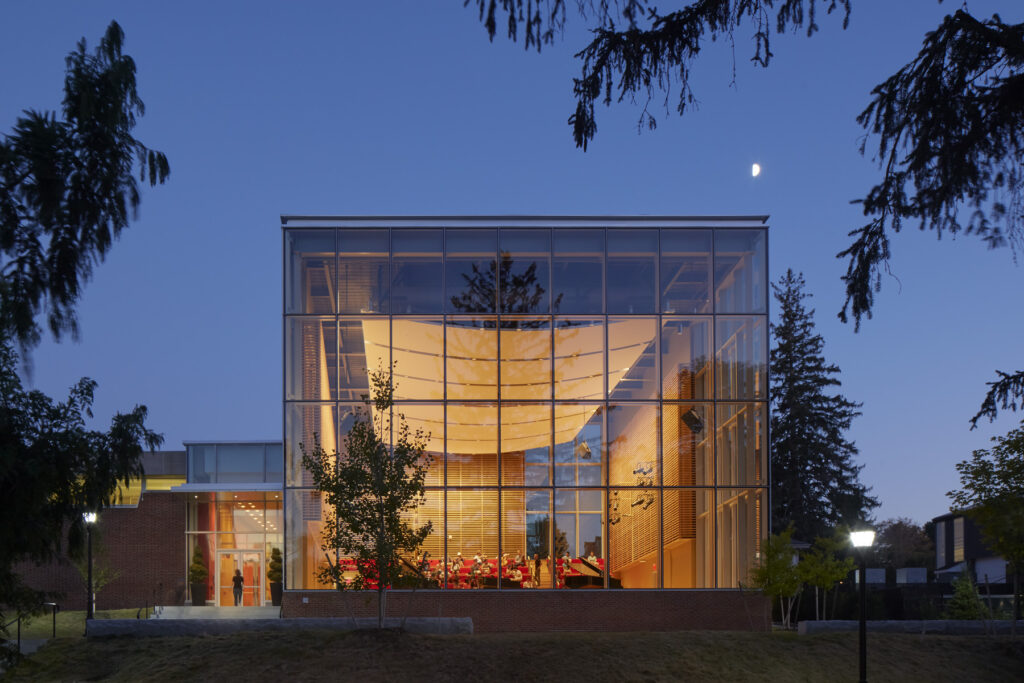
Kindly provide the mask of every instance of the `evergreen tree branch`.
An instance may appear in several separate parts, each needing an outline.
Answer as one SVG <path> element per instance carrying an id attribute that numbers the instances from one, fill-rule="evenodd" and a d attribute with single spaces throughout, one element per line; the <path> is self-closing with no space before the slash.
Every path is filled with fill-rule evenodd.
<path id="1" fill-rule="evenodd" d="M 987 417 L 990 422 L 994 421 L 998 414 L 999 409 L 1015 411 L 1020 407 L 1024 408 L 1024 370 L 1011 374 L 996 370 L 999 379 L 987 383 L 989 389 L 978 412 L 970 420 L 972 430 L 976 428 L 979 420 Z"/>

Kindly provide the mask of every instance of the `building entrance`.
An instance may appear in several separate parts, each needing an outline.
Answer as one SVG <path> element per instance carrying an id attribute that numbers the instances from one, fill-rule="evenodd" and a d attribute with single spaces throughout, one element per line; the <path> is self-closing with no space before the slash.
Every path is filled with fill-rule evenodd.
<path id="1" fill-rule="evenodd" d="M 264 553 L 259 550 L 220 550 L 217 554 L 217 606 L 234 606 L 233 585 L 232 579 L 236 570 L 240 570 L 243 578 L 243 589 L 242 606 L 263 606 L 264 560 Z"/>

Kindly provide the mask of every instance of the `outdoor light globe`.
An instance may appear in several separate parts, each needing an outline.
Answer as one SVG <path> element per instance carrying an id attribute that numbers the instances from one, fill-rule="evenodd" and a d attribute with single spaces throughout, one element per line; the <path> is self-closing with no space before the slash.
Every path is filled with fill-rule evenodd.
<path id="1" fill-rule="evenodd" d="M 83 519 L 85 523 L 90 525 L 95 523 L 98 515 L 94 512 L 84 512 L 83 515 Z"/>
<path id="2" fill-rule="evenodd" d="M 873 543 L 875 535 L 875 530 L 851 531 L 850 534 L 850 538 L 851 542 L 854 547 L 870 547 Z"/>

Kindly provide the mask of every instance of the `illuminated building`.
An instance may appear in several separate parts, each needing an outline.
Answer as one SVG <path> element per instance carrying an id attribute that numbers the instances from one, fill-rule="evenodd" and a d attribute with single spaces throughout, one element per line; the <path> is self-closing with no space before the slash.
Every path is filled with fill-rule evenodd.
<path id="1" fill-rule="evenodd" d="M 764 217 L 554 217 L 288 217 L 284 217 L 284 341 L 285 572 L 286 590 L 320 589 L 315 573 L 325 559 L 320 540 L 322 506 L 301 463 L 300 443 L 311 444 L 316 433 L 327 452 L 344 448 L 344 435 L 369 388 L 368 371 L 395 363 L 396 409 L 413 428 L 430 432 L 427 450 L 432 456 L 426 501 L 410 522 L 434 524 L 424 547 L 433 559 L 480 554 L 496 563 L 503 553 L 541 557 L 541 570 L 526 581 L 541 588 L 666 589 L 734 588 L 745 581 L 767 530 L 767 230 Z M 500 590 L 521 588 L 496 577 L 475 587 Z M 467 585 L 461 576 L 448 576 L 437 587 L 456 590 Z"/>

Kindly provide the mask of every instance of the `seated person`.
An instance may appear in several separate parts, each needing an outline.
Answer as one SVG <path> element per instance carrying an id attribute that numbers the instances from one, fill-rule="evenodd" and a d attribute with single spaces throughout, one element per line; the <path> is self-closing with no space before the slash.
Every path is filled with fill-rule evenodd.
<path id="1" fill-rule="evenodd" d="M 510 581 L 514 583 L 521 584 L 523 579 L 523 575 L 521 571 L 518 566 L 514 567 L 508 577 Z"/>
<path id="2" fill-rule="evenodd" d="M 595 555 L 593 551 L 591 551 L 586 558 L 588 562 L 592 564 L 596 564 L 598 559 Z"/>

